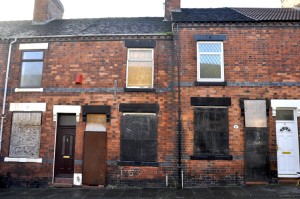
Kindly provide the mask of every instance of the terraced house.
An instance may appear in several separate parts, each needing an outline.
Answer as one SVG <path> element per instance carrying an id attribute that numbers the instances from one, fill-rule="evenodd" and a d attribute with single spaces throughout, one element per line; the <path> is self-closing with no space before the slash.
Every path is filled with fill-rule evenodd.
<path id="1" fill-rule="evenodd" d="M 299 152 L 300 62 L 299 58 L 300 44 L 300 12 L 298 8 L 240 8 L 188 9 L 180 8 L 180 0 L 165 0 L 165 17 L 78 19 L 62 19 L 64 9 L 59 0 L 36 0 L 33 21 L 0 22 L 1 41 L 0 50 L 2 116 L 1 125 L 1 153 L 0 174 L 5 182 L 12 186 L 56 186 L 89 185 L 150 187 L 179 186 L 212 186 L 275 182 L 275 180 L 295 179 L 299 170 Z"/>

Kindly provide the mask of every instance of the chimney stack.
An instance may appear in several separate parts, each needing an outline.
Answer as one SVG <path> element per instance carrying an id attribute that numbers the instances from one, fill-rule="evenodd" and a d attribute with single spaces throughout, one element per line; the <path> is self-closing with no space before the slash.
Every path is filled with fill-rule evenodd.
<path id="1" fill-rule="evenodd" d="M 33 19 L 32 23 L 36 25 L 41 25 L 45 24 L 50 21 L 56 19 L 62 19 L 64 11 L 64 9 L 63 4 L 59 1 L 61 0 L 35 0 L 34 9 Z"/>
<path id="2" fill-rule="evenodd" d="M 171 19 L 172 21 L 171 16 L 171 11 L 177 11 L 179 12 L 181 7 L 180 7 L 181 5 L 180 0 L 165 0 L 165 13 L 164 20 L 170 21 Z"/>
<path id="3" fill-rule="evenodd" d="M 281 0 L 281 4 L 283 8 L 289 8 L 296 7 L 300 7 L 300 0 Z"/>

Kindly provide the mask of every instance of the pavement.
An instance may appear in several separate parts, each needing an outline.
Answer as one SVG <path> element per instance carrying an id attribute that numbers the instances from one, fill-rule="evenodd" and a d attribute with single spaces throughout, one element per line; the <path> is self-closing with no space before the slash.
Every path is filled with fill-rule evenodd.
<path id="1" fill-rule="evenodd" d="M 67 199 L 117 199 L 121 198 L 128 199 L 201 199 L 251 199 L 269 199 L 284 198 L 288 199 L 295 198 L 300 198 L 300 187 L 293 185 L 253 185 L 251 186 L 223 187 L 201 188 L 186 188 L 182 189 L 166 188 L 161 188 L 119 189 L 106 188 L 102 189 L 78 188 L 20 188 L 0 189 L 0 199 Z"/>

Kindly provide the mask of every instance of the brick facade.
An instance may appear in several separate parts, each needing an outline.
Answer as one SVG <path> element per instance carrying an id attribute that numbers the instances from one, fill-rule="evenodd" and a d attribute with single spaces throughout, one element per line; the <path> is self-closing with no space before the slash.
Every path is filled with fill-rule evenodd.
<path id="1" fill-rule="evenodd" d="M 42 116 L 42 128 L 40 150 L 40 156 L 44 163 L 1 163 L 1 174 L 11 173 L 12 178 L 17 180 L 16 184 L 23 182 L 23 185 L 34 181 L 38 178 L 49 183 L 52 181 L 54 160 L 56 123 L 53 119 L 53 105 L 106 105 L 111 107 L 111 119 L 107 126 L 107 185 L 120 186 L 140 185 L 145 186 L 164 186 L 166 175 L 170 176 L 170 185 L 176 183 L 177 168 L 176 139 L 176 111 L 174 92 L 170 83 L 175 78 L 171 61 L 173 45 L 170 36 L 156 41 L 156 46 L 154 50 L 154 61 L 155 65 L 154 80 L 154 86 L 158 92 L 123 92 L 126 82 L 127 50 L 124 40 L 82 42 L 78 41 L 60 42 L 49 42 L 49 49 L 45 50 L 42 85 L 44 93 L 9 92 L 7 101 L 17 103 L 32 103 L 45 102 L 47 107 Z M 119 109 L 119 103 L 157 103 L 161 109 L 158 115 L 158 139 L 157 158 L 158 166 L 154 167 L 140 166 L 119 166 L 120 156 L 120 122 L 122 113 Z M 82 173 L 83 147 L 83 139 L 85 124 L 80 116 L 80 122 L 76 123 L 75 166 L 75 173 Z M 21 51 L 18 49 L 19 43 L 13 46 L 10 79 L 10 92 L 19 87 Z M 10 138 L 11 121 L 12 113 L 7 110 L 3 137 L 2 152 L 3 157 L 8 157 Z M 75 74 L 83 74 L 83 85 L 75 84 Z M 114 92 L 114 81 L 117 81 L 116 96 Z M 23 169 L 19 170 L 22 164 Z"/>
<path id="2" fill-rule="evenodd" d="M 179 24 L 178 36 L 175 36 L 175 41 L 179 47 L 179 60 L 181 75 L 181 96 L 182 128 L 183 140 L 182 138 L 183 152 L 182 163 L 184 175 L 184 184 L 187 186 L 228 185 L 244 183 L 245 168 L 244 159 L 244 117 L 241 113 L 240 103 L 240 99 L 299 99 L 299 73 L 294 71 L 299 71 L 299 60 L 297 56 L 300 41 L 297 35 L 300 34 L 299 24 L 295 25 L 291 24 L 287 25 L 283 28 L 278 24 L 253 24 L 243 25 L 239 24 L 209 25 L 194 25 Z M 229 153 L 233 156 L 233 160 L 190 160 L 194 150 L 194 116 L 193 107 L 190 103 L 190 97 L 230 97 L 233 103 L 228 107 L 229 121 Z M 195 81 L 197 81 L 197 49 L 194 35 L 211 35 L 224 34 L 228 37 L 224 42 L 224 57 L 225 79 L 227 86 L 193 86 Z M 277 169 L 276 160 L 276 141 L 275 118 L 269 112 L 268 121 L 269 153 L 270 153 L 270 170 L 276 173 Z M 238 129 L 232 128 L 238 124 Z"/>
<path id="3" fill-rule="evenodd" d="M 245 184 L 250 181 L 256 183 L 276 181 L 277 175 L 276 119 L 271 100 L 296 100 L 299 104 L 300 94 L 299 70 L 300 32 L 300 22 L 253 22 L 218 23 L 210 23 L 176 22 L 172 24 L 173 32 L 139 35 L 125 34 L 73 36 L 65 37 L 59 36 L 19 38 L 12 48 L 8 90 L 1 149 L 0 177 L 8 176 L 10 186 L 20 186 L 35 187 L 48 186 L 55 182 L 55 154 L 58 131 L 57 115 L 54 110 L 56 105 L 77 106 L 82 111 L 82 106 L 100 106 L 111 107 L 106 127 L 106 161 L 105 186 L 118 187 L 134 186 L 139 187 L 180 187 L 182 182 L 184 187 L 201 187 Z M 143 105 L 153 104 L 158 110 L 150 110 L 157 118 L 156 162 L 121 161 L 121 124 L 123 113 L 119 105 L 142 105 L 137 108 L 131 106 L 126 109 L 143 114 L 149 112 L 149 105 L 147 111 L 141 111 Z M 42 119 L 39 156 L 39 163 L 27 162 L 26 158 L 8 162 L 5 158 L 9 157 L 13 112 L 9 103 L 40 103 L 46 103 L 46 111 L 42 111 Z M 266 159 L 266 169 L 260 174 L 263 180 L 252 180 L 247 179 L 245 147 L 246 130 L 244 109 L 242 104 L 245 99 L 266 101 L 267 124 L 265 128 L 267 135 L 267 152 L 263 154 Z M 224 108 L 228 114 L 228 133 L 228 154 L 196 157 L 195 124 L 195 109 L 208 108 Z M 132 45 L 153 45 L 154 61 L 154 69 L 153 88 L 131 89 L 126 88 L 127 52 L 126 42 Z M 197 82 L 197 42 L 194 37 L 222 39 L 224 55 L 224 82 Z M 22 67 L 22 52 L 20 44 L 49 44 L 44 53 L 41 92 L 19 92 Z M 70 175 L 83 173 L 84 161 L 84 140 L 86 124 L 84 114 L 80 111 L 76 125 L 74 161 L 74 172 Z M 0 46 L 0 76 L 5 77 L 9 42 L 1 41 Z M 167 11 L 180 8 L 180 1 L 166 1 L 166 20 L 171 19 Z M 279 107 L 292 109 L 299 112 L 300 107 L 288 106 L 286 104 Z M 82 75 L 82 84 L 76 84 L 77 75 Z M 0 92 L 4 87 L 4 78 L 0 78 Z M 192 103 L 192 99 L 205 101 L 204 105 L 198 102 Z M 26 104 L 21 111 L 27 111 Z M 0 103 L 3 104 L 1 95 Z M 66 183 L 70 179 L 64 179 Z"/>

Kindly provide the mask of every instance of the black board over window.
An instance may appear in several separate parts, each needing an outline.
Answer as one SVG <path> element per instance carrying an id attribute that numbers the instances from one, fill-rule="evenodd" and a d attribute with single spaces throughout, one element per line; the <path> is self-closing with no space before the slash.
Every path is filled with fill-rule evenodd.
<path id="1" fill-rule="evenodd" d="M 229 155 L 228 124 L 228 108 L 218 108 L 202 107 L 200 108 L 195 108 L 194 111 L 194 156 L 199 157 L 205 155 L 210 155 L 208 156 L 217 155 Z"/>
<path id="2" fill-rule="evenodd" d="M 121 121 L 121 161 L 147 162 L 156 162 L 157 158 L 157 116 L 154 114 L 123 114 Z"/>

